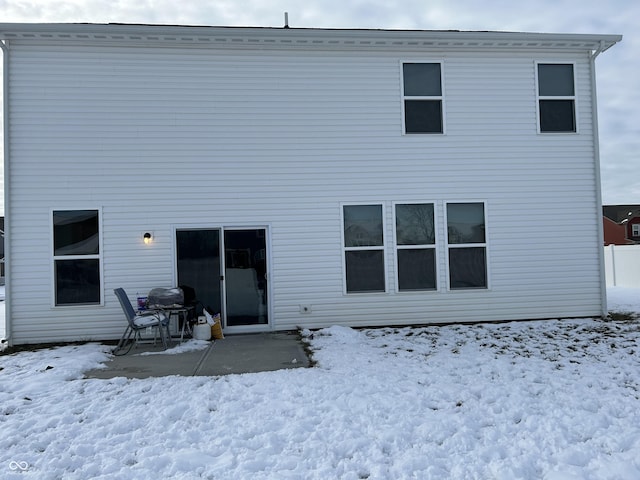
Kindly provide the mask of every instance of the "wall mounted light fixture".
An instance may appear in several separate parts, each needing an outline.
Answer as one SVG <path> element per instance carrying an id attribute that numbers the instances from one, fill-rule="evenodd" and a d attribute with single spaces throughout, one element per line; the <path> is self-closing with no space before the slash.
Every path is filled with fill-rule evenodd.
<path id="1" fill-rule="evenodd" d="M 143 240 L 145 244 L 150 244 L 152 240 L 153 237 L 151 233 L 147 232 L 143 234 Z"/>

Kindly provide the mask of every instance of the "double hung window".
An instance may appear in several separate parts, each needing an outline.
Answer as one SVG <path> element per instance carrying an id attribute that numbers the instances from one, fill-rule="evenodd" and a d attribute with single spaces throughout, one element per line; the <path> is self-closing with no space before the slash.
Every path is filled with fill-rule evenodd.
<path id="1" fill-rule="evenodd" d="M 438 207 L 438 203 L 415 203 L 393 202 L 393 228 L 394 240 L 392 248 L 387 249 L 385 219 L 385 203 L 342 205 L 342 223 L 343 255 L 345 278 L 345 290 L 346 294 L 357 293 L 387 292 L 387 256 L 393 252 L 397 292 L 439 291 L 440 277 L 446 278 L 445 272 L 439 269 L 440 262 L 445 263 L 445 258 L 439 260 L 437 239 L 442 238 L 447 242 L 443 248 L 446 258 L 449 290 L 488 289 L 488 269 L 485 202 L 450 202 Z M 444 206 L 444 221 L 438 222 L 438 210 Z"/>
<path id="2" fill-rule="evenodd" d="M 485 211 L 483 203 L 448 203 L 446 207 L 447 223 L 447 242 L 449 277 L 449 286 L 451 290 L 477 288 L 487 288 L 487 268 L 485 222 Z"/>
<path id="3" fill-rule="evenodd" d="M 383 204 L 372 204 L 368 205 L 343 205 L 343 221 L 344 257 L 346 276 L 346 293 L 369 292 L 385 292 L 386 288 L 384 259 L 385 255 L 383 216 Z"/>
<path id="4" fill-rule="evenodd" d="M 544 63 L 538 63 L 537 67 L 539 131 L 543 133 L 553 133 L 576 132 L 575 84 L 574 79 L 574 64 Z"/>
<path id="5" fill-rule="evenodd" d="M 437 287 L 434 212 L 434 205 L 430 203 L 423 204 L 395 204 L 396 261 L 399 291 L 426 290 L 435 290 Z"/>
<path id="6" fill-rule="evenodd" d="M 443 103 L 441 69 L 441 63 L 403 63 L 402 67 L 403 85 L 404 130 L 405 134 L 443 134 Z"/>
<path id="7" fill-rule="evenodd" d="M 99 210 L 55 210 L 52 215 L 53 231 L 53 253 L 55 306 L 70 305 L 101 304 L 100 243 L 99 227 L 100 223 Z"/>
<path id="8" fill-rule="evenodd" d="M 632 236 L 635 237 L 639 237 L 640 235 L 640 224 L 633 224 L 632 227 Z"/>

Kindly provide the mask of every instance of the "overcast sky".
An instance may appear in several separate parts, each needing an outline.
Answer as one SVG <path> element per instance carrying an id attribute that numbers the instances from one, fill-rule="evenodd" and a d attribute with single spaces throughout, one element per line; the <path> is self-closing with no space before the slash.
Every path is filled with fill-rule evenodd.
<path id="1" fill-rule="evenodd" d="M 483 30 L 528 32 L 622 34 L 624 40 L 596 59 L 603 201 L 607 204 L 640 203 L 640 1 L 636 0 L 322 0 L 29 0 L 0 0 L 0 22 L 37 22 L 146 23 L 196 25 L 282 27 L 284 23 L 284 11 L 288 12 L 290 27 L 463 30 Z"/>

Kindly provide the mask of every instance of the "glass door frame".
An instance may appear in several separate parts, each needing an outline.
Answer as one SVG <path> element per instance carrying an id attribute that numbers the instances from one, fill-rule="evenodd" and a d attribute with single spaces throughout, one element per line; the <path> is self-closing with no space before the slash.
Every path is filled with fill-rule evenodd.
<path id="1" fill-rule="evenodd" d="M 174 284 L 176 284 L 178 276 L 178 265 L 176 232 L 183 230 L 216 230 L 219 232 L 220 266 L 219 278 L 221 278 L 221 304 L 222 308 L 221 315 L 222 324 L 224 333 L 234 334 L 263 332 L 273 330 L 272 286 L 271 265 L 271 229 L 269 224 L 240 224 L 236 225 L 232 224 L 217 225 L 209 224 L 177 224 L 172 226 L 172 244 L 173 274 Z M 264 230 L 265 236 L 265 252 L 266 272 L 265 276 L 267 284 L 266 298 L 267 306 L 267 323 L 263 324 L 227 326 L 227 308 L 226 301 L 227 297 L 226 272 L 226 262 L 225 256 L 226 248 L 224 234 L 226 230 Z"/>

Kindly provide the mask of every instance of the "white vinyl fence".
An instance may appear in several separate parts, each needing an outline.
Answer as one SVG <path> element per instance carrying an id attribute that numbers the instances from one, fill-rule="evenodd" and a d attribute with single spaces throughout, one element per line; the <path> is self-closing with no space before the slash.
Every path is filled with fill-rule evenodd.
<path id="1" fill-rule="evenodd" d="M 606 282 L 606 286 L 618 286 L 636 288 L 640 288 L 640 244 L 638 245 L 610 245 L 604 247 Z"/>

